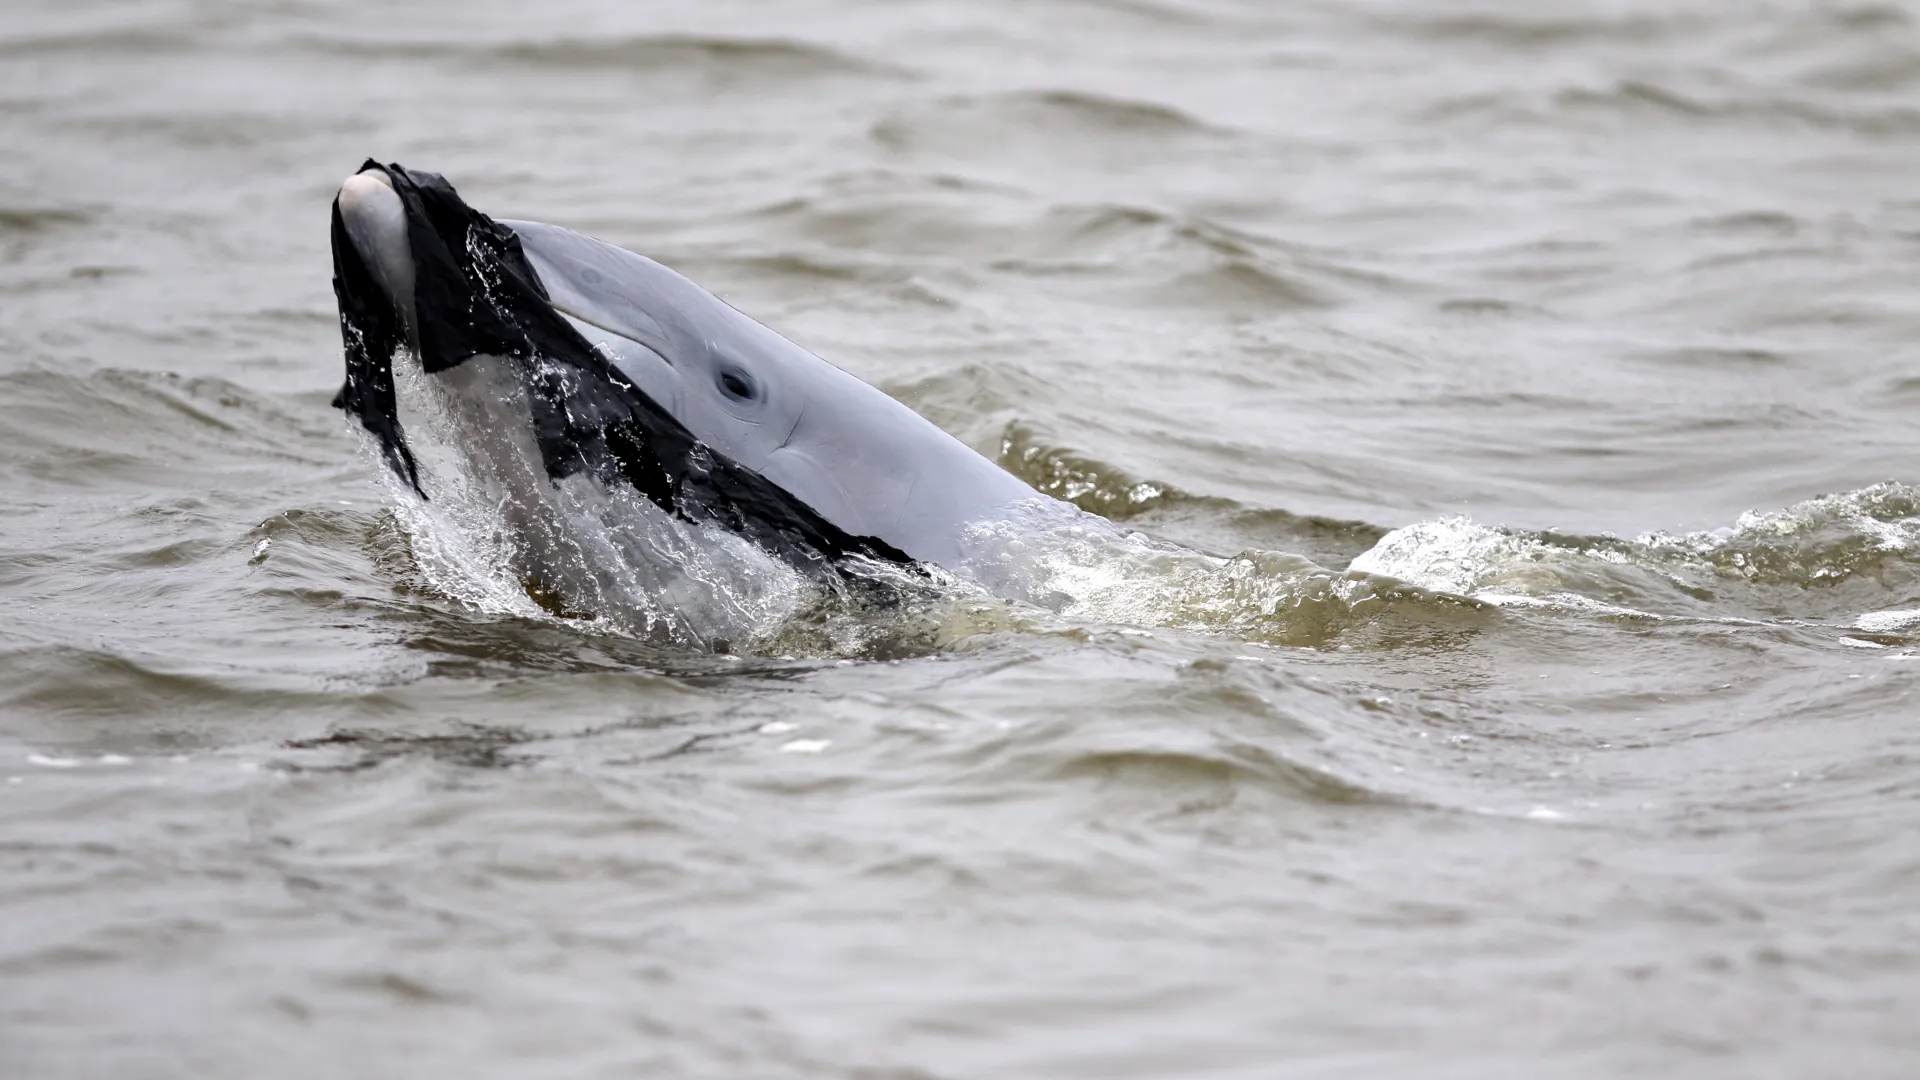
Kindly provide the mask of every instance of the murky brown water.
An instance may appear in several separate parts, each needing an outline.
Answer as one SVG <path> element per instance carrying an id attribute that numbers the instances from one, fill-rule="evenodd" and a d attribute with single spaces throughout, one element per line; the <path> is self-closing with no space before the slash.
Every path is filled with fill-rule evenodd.
<path id="1" fill-rule="evenodd" d="M 1920 16 L 1876 4 L 1222 2 L 253 4 L 10 1 L 0 22 L 0 1068 L 14 1077 L 657 1076 L 741 1077 L 1914 1076 L 1920 1054 L 1920 230 Z M 1061 564 L 1058 612 L 956 610 L 903 638 L 844 623 L 800 628 L 741 658 L 682 653 L 450 587 L 330 398 L 341 377 L 327 250 L 327 200 L 366 155 L 444 172 L 484 211 L 569 224 L 652 254 L 913 406 L 1050 492 L 1217 559 Z"/>

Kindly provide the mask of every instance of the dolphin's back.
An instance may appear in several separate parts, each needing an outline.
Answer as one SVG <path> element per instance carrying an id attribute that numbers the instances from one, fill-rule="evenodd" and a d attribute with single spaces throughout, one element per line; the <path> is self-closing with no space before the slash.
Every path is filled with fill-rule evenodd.
<path id="1" fill-rule="evenodd" d="M 881 538 L 913 558 L 955 569 L 962 557 L 961 534 L 969 523 L 1000 517 L 1016 503 L 1043 498 L 1033 489 L 893 398 L 806 350 L 730 306 L 694 282 L 651 259 L 558 226 L 527 221 L 501 221 L 513 230 L 556 307 L 644 391 L 699 438 L 783 488 L 847 533 Z M 743 370 L 764 384 L 764 392 L 748 403 L 730 400 L 711 389 L 715 371 Z"/>

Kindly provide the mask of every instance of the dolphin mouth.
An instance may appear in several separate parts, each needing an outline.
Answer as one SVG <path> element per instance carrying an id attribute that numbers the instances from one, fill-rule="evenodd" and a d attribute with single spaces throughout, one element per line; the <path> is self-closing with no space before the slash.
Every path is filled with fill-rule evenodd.
<path id="1" fill-rule="evenodd" d="M 424 500 L 420 472 L 400 421 L 393 368 L 395 353 L 409 349 L 430 377 L 480 356 L 499 357 L 514 372 L 525 393 L 533 435 L 550 482 L 585 473 L 606 486 L 624 485 L 680 519 L 723 527 L 758 543 L 800 570 L 819 573 L 849 554 L 900 564 L 913 560 L 882 539 L 849 534 L 773 481 L 714 450 L 610 363 L 559 311 L 513 230 L 467 205 L 443 176 L 370 160 L 343 184 L 332 206 L 333 285 L 339 309 L 347 379 L 333 402 L 373 436 L 387 465 Z"/>

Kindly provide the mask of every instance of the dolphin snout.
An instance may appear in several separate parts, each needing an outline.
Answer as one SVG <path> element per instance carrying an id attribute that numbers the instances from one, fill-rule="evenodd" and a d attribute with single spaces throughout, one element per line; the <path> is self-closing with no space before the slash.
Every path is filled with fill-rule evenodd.
<path id="1" fill-rule="evenodd" d="M 346 178 L 336 198 L 342 221 L 354 246 L 411 333 L 414 326 L 414 298 L 415 268 L 408 237 L 406 209 L 385 172 L 374 167 Z"/>

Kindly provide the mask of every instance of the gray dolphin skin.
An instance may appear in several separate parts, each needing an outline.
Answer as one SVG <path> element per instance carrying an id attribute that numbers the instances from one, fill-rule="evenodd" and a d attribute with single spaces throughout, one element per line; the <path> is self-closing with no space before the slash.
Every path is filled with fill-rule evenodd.
<path id="1" fill-rule="evenodd" d="M 676 516 L 725 525 L 800 566 L 827 565 L 849 554 L 960 569 L 967 525 L 1006 517 L 1018 506 L 1052 501 L 889 396 L 758 323 L 692 281 L 651 259 L 555 225 L 489 218 L 467 206 L 441 176 L 370 162 L 343 184 L 334 205 L 335 285 L 348 361 L 348 380 L 336 402 L 376 436 L 390 465 L 425 496 L 398 418 L 391 365 L 394 351 L 407 346 L 443 385 L 462 386 L 453 370 L 476 358 L 505 358 L 508 381 L 521 383 L 529 408 L 519 413 L 552 481 L 585 470 L 608 482 L 624 481 Z"/>
<path id="2" fill-rule="evenodd" d="M 808 351 L 717 298 L 691 280 L 648 258 L 551 224 L 508 220 L 559 312 L 638 386 L 709 446 L 771 481 L 850 534 L 880 538 L 913 558 L 953 569 L 962 554 L 956 543 L 963 525 L 996 516 L 1009 505 L 1041 497 L 1038 492 L 895 399 Z"/>

